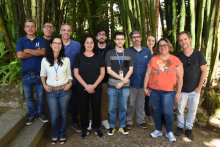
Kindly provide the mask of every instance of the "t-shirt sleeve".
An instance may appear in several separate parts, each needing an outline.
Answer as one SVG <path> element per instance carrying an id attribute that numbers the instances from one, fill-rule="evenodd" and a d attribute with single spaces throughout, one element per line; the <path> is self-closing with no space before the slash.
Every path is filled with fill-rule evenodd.
<path id="1" fill-rule="evenodd" d="M 46 49 L 45 39 L 41 38 L 40 39 L 40 49 L 45 48 Z"/>
<path id="2" fill-rule="evenodd" d="M 79 68 L 80 54 L 79 52 L 78 54 L 76 54 L 73 64 L 73 68 Z"/>
<path id="3" fill-rule="evenodd" d="M 24 47 L 23 48 L 23 43 L 22 38 L 17 41 L 16 49 L 16 53 L 19 51 L 23 51 Z"/>
<path id="4" fill-rule="evenodd" d="M 200 51 L 199 64 L 201 66 L 207 64 L 207 62 L 203 53 Z"/>
<path id="5" fill-rule="evenodd" d="M 111 67 L 110 55 L 110 51 L 108 51 L 105 57 L 106 65 L 107 67 Z"/>
<path id="6" fill-rule="evenodd" d="M 100 63 L 101 67 L 105 67 L 106 63 L 105 65 L 105 61 L 101 54 L 99 54 L 100 61 L 101 65 Z"/>
<path id="7" fill-rule="evenodd" d="M 135 66 L 133 54 L 130 50 L 130 54 L 131 58 L 129 63 L 129 67 Z"/>

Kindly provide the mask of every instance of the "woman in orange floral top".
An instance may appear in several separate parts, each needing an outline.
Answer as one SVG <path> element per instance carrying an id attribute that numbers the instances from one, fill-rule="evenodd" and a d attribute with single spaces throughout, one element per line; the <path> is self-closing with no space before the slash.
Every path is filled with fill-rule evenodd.
<path id="1" fill-rule="evenodd" d="M 176 57 L 171 54 L 173 50 L 172 45 L 169 40 L 165 38 L 161 38 L 157 44 L 158 51 L 158 55 L 154 56 L 148 64 L 148 66 L 144 82 L 144 93 L 149 96 L 150 96 L 150 100 L 154 111 L 154 117 L 156 130 L 152 133 L 150 135 L 154 138 L 158 137 L 163 135 L 162 131 L 161 114 L 163 114 L 165 119 L 166 130 L 167 132 L 166 137 L 172 142 L 177 141 L 173 134 L 173 123 L 174 119 L 173 112 L 174 104 L 179 102 L 181 97 L 180 95 L 182 87 L 183 81 L 183 66 L 181 61 Z"/>

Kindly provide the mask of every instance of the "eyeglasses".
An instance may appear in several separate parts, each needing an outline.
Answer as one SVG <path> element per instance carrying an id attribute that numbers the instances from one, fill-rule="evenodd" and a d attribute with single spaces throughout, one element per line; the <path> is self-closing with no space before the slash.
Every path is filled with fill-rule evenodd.
<path id="1" fill-rule="evenodd" d="M 133 39 L 140 39 L 142 37 L 138 36 L 134 36 L 134 37 L 131 38 Z"/>
<path id="2" fill-rule="evenodd" d="M 187 65 L 191 65 L 191 57 L 188 57 L 187 63 L 189 64 Z"/>
<path id="3" fill-rule="evenodd" d="M 117 41 L 122 41 L 126 39 L 124 39 L 114 39 Z"/>
<path id="4" fill-rule="evenodd" d="M 99 33 L 98 32 L 97 36 L 106 36 L 106 34 L 104 33 L 101 34 Z"/>
<path id="5" fill-rule="evenodd" d="M 49 28 L 53 30 L 53 26 L 44 26 L 44 28 L 49 29 Z"/>
<path id="6" fill-rule="evenodd" d="M 168 44 L 163 44 L 165 45 L 159 45 L 159 48 L 162 48 L 168 46 Z"/>
<path id="7" fill-rule="evenodd" d="M 61 46 L 62 46 L 62 43 L 53 42 L 53 45 L 58 46 L 56 45 Z"/>

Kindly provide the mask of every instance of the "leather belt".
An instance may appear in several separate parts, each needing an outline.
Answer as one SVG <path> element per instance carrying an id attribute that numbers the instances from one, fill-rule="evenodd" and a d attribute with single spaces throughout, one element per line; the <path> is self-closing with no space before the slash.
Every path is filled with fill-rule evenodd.
<path id="1" fill-rule="evenodd" d="M 59 86 L 55 87 L 51 86 L 48 85 L 48 87 L 52 90 L 58 91 L 64 89 L 64 87 L 68 84 L 66 84 Z"/>
<path id="2" fill-rule="evenodd" d="M 31 75 L 40 75 L 40 73 L 38 72 L 27 72 L 24 74 Z"/>

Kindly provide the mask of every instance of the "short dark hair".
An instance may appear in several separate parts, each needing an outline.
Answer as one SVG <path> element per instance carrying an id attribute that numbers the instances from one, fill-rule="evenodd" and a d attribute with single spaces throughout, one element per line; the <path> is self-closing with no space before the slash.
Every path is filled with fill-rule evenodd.
<path id="1" fill-rule="evenodd" d="M 101 28 L 97 29 L 96 35 L 100 32 L 104 31 L 106 34 L 106 29 L 104 28 Z"/>
<path id="2" fill-rule="evenodd" d="M 191 37 L 191 36 L 190 32 L 186 31 L 182 31 L 184 32 L 180 32 L 177 37 L 177 38 L 179 42 L 179 36 L 183 34 L 186 34 L 190 39 Z"/>
<path id="3" fill-rule="evenodd" d="M 46 24 L 52 24 L 53 26 L 52 22 L 47 22 L 45 23 L 44 24 L 44 28 Z"/>
<path id="4" fill-rule="evenodd" d="M 93 51 L 95 54 L 100 53 L 98 51 L 98 47 L 97 42 L 94 36 L 90 34 L 87 34 L 82 40 L 82 44 L 80 49 L 81 53 L 85 52 L 85 48 L 84 44 L 85 44 L 87 38 L 92 38 L 93 42 L 94 42 L 94 46 Z"/>
<path id="5" fill-rule="evenodd" d="M 121 35 L 123 35 L 125 40 L 125 34 L 122 32 L 115 32 L 114 37 L 115 40 L 116 38 L 116 36 Z"/>
<path id="6" fill-rule="evenodd" d="M 26 22 L 33 22 L 35 26 L 36 26 L 35 22 L 31 19 L 27 20 L 26 20 L 24 24 L 24 28 L 26 24 Z"/>
<path id="7" fill-rule="evenodd" d="M 130 33 L 130 37 L 131 39 L 134 34 L 139 34 L 141 38 L 142 36 L 141 31 L 139 30 L 134 30 Z"/>
<path id="8" fill-rule="evenodd" d="M 166 38 L 162 38 L 158 41 L 157 45 L 158 55 L 160 53 L 159 50 L 159 45 L 160 41 L 164 41 L 167 42 L 167 43 L 169 50 L 170 55 L 173 51 L 173 47 L 170 41 Z"/>
<path id="9" fill-rule="evenodd" d="M 66 23 L 64 24 L 62 24 L 60 28 L 61 31 L 62 29 L 62 27 L 66 25 L 70 26 L 72 32 L 72 26 L 70 24 Z"/>

